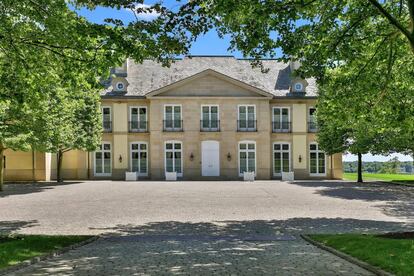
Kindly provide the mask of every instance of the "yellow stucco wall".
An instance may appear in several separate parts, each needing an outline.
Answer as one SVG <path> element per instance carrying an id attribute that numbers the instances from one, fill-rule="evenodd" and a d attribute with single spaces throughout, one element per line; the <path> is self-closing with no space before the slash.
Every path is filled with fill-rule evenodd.
<path id="1" fill-rule="evenodd" d="M 4 179 L 7 181 L 30 181 L 47 180 L 46 174 L 47 168 L 48 156 L 43 153 L 30 151 L 26 152 L 19 151 L 5 150 L 5 161 Z"/>

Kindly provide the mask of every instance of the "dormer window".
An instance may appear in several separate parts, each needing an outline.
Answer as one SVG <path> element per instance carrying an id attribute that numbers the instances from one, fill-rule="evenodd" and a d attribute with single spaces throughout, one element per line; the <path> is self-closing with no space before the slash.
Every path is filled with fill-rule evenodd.
<path id="1" fill-rule="evenodd" d="M 303 84 L 298 82 L 299 83 L 295 83 L 294 87 L 296 92 L 302 92 L 303 90 Z"/>
<path id="2" fill-rule="evenodd" d="M 116 89 L 119 91 L 123 91 L 125 86 L 123 82 L 119 82 L 117 83 L 116 84 Z"/>

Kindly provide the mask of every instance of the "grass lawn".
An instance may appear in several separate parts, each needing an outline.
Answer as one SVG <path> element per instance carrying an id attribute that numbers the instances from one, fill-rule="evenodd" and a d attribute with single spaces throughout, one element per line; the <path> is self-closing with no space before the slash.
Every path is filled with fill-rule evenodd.
<path id="1" fill-rule="evenodd" d="M 92 236 L 51 236 L 30 235 L 26 236 L 0 236 L 0 269 L 17 264 L 25 260 L 40 256 L 73 244 L 89 239 Z"/>
<path id="2" fill-rule="evenodd" d="M 414 275 L 414 237 L 407 239 L 400 239 L 380 237 L 373 235 L 349 234 L 341 234 L 339 235 L 310 235 L 311 238 L 363 261 L 377 267 L 381 268 L 386 271 L 399 275 Z"/>
<path id="3" fill-rule="evenodd" d="M 393 182 L 405 183 L 410 184 L 414 184 L 414 175 L 396 174 L 383 174 L 367 173 L 363 173 L 363 180 L 377 180 Z M 346 180 L 357 180 L 357 173 L 344 173 L 342 177 Z"/>

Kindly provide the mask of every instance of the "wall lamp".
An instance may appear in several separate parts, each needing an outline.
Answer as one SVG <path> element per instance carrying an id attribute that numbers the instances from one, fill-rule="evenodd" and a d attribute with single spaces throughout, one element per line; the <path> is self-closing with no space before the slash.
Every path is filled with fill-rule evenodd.
<path id="1" fill-rule="evenodd" d="M 302 157 L 303 156 L 299 155 L 299 163 L 303 162 L 302 161 Z"/>
<path id="2" fill-rule="evenodd" d="M 190 161 L 193 161 L 194 159 L 194 154 L 192 152 L 190 155 Z"/>
<path id="3" fill-rule="evenodd" d="M 231 157 L 232 159 L 230 152 L 227 154 L 227 160 L 230 161 L 231 161 Z"/>
<path id="4" fill-rule="evenodd" d="M 118 161 L 119 159 L 119 163 L 122 163 L 122 156 L 120 154 Z"/>

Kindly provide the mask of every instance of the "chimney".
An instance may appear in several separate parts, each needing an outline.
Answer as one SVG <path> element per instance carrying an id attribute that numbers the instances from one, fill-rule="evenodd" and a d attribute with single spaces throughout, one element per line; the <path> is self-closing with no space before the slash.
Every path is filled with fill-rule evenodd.
<path id="1" fill-rule="evenodd" d="M 292 59 L 289 62 L 289 64 L 291 72 L 293 72 L 299 68 L 300 66 L 300 62 Z"/>

